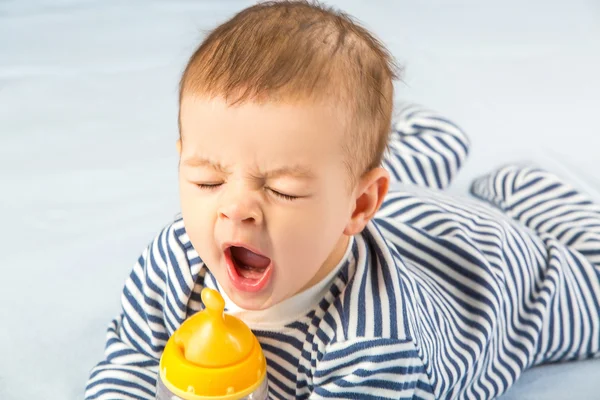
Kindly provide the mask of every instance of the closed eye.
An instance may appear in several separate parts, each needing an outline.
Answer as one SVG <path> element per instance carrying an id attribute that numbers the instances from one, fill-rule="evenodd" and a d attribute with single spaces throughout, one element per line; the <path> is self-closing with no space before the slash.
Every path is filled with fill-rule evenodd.
<path id="1" fill-rule="evenodd" d="M 196 184 L 199 188 L 207 190 L 213 190 L 217 188 L 223 184 L 221 183 L 212 183 L 208 184 Z"/>
<path id="2" fill-rule="evenodd" d="M 295 196 L 282 193 L 278 191 L 274 190 L 270 188 L 267 188 L 270 192 L 279 197 L 283 199 L 291 201 L 300 198 L 300 196 Z"/>
<path id="3" fill-rule="evenodd" d="M 300 196 L 296 196 L 283 193 L 275 190 L 271 188 L 265 188 L 268 190 L 273 194 L 280 198 L 284 199 L 285 200 L 292 201 L 301 198 Z M 199 183 L 195 185 L 204 190 L 214 190 L 221 186 L 224 183 Z"/>

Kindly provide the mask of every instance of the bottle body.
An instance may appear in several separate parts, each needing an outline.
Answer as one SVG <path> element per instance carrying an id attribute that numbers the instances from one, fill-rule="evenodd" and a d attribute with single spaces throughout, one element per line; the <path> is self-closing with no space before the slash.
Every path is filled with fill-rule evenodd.
<path id="1" fill-rule="evenodd" d="M 156 396 L 156 400 L 193 400 L 201 398 L 192 394 L 189 398 L 179 397 L 171 392 L 165 385 L 159 376 L 157 380 Z M 251 393 L 243 397 L 235 398 L 235 400 L 268 400 L 268 383 L 266 377 L 265 377 L 258 388 L 257 388 Z M 210 399 L 218 400 L 220 398 L 214 397 L 210 397 Z M 234 400 L 231 398 L 227 397 L 226 400 Z M 205 399 L 209 399 L 207 396 Z"/>

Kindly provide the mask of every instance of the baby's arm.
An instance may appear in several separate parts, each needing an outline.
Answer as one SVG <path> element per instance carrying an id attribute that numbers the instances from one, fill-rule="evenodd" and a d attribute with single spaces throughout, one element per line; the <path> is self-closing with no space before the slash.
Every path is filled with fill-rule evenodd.
<path id="1" fill-rule="evenodd" d="M 123 312 L 109 325 L 105 349 L 106 358 L 91 371 L 85 394 L 85 399 L 154 399 L 159 359 L 170 333 L 186 318 L 188 301 L 192 293 L 196 277 L 189 267 L 186 256 L 186 250 L 177 238 L 177 222 L 163 230 L 148 247 L 139 258 L 126 282 L 121 299 Z"/>
<path id="2" fill-rule="evenodd" d="M 368 339 L 358 338 L 328 345 L 322 359 L 318 361 L 313 381 L 314 387 L 310 399 L 420 399 L 434 399 L 433 390 L 421 359 L 412 341 L 380 338 Z"/>
<path id="3" fill-rule="evenodd" d="M 467 157 L 470 143 L 464 132 L 452 122 L 436 113 L 416 105 L 406 105 L 401 109 L 397 122 L 394 123 L 389 143 L 389 150 L 386 154 L 383 165 L 390 173 L 392 182 L 396 181 L 426 187 L 441 189 L 448 187 Z"/>

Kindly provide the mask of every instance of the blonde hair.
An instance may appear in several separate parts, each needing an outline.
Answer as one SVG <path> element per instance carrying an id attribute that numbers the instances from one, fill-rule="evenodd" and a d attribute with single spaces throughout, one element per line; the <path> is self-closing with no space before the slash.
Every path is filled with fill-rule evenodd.
<path id="1" fill-rule="evenodd" d="M 348 168 L 354 178 L 380 165 L 387 145 L 391 122 L 393 98 L 393 82 L 397 69 L 395 62 L 381 42 L 348 15 L 315 2 L 299 1 L 275 1 L 261 3 L 245 9 L 212 31 L 190 58 L 180 83 L 180 101 L 186 95 L 223 96 L 231 105 L 248 101 L 278 101 L 323 100 L 337 103 L 347 116 L 347 129 L 350 136 L 344 143 Z"/>

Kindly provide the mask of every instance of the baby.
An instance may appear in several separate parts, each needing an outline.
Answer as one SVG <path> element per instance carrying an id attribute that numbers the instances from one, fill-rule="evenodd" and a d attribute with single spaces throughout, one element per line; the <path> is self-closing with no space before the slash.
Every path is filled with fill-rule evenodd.
<path id="1" fill-rule="evenodd" d="M 600 207 L 553 175 L 540 170 L 508 166 L 476 181 L 472 193 L 493 206 L 474 200 L 454 200 L 434 189 L 446 188 L 468 154 L 468 140 L 457 126 L 434 112 L 405 105 L 392 129 L 394 63 L 383 45 L 348 16 L 322 6 L 296 1 L 259 4 L 244 10 L 214 30 L 193 54 L 181 79 L 178 142 L 181 216 L 162 230 L 137 261 L 122 293 L 122 312 L 109 326 L 105 359 L 92 370 L 85 399 L 154 399 L 159 358 L 167 340 L 186 318 L 203 308 L 199 294 L 205 286 L 218 290 L 226 300 L 227 310 L 244 320 L 257 335 L 268 360 L 268 379 L 272 398 L 447 399 L 495 398 L 505 392 L 526 369 L 539 363 L 599 356 L 600 345 Z"/>

